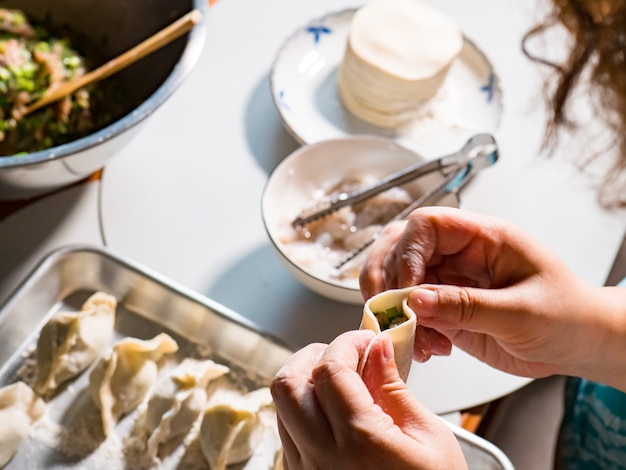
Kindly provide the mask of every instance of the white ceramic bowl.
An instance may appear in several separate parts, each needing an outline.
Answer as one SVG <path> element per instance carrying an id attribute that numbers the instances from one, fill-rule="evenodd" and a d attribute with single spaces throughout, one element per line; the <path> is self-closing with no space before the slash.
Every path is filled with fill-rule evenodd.
<path id="1" fill-rule="evenodd" d="M 265 186 L 262 199 L 262 216 L 267 233 L 281 260 L 292 274 L 307 287 L 324 296 L 347 303 L 362 304 L 362 299 L 356 277 L 348 282 L 336 279 L 332 275 L 318 272 L 300 264 L 289 256 L 281 237 L 290 224 L 303 210 L 311 207 L 315 194 L 350 175 L 363 174 L 382 177 L 423 160 L 421 156 L 386 138 L 369 136 L 352 136 L 319 142 L 301 147 L 288 156 L 274 169 Z M 416 199 L 443 178 L 438 172 L 407 184 L 403 187 Z M 457 197 L 451 194 L 442 199 L 439 204 L 458 207 L 459 202 Z"/>

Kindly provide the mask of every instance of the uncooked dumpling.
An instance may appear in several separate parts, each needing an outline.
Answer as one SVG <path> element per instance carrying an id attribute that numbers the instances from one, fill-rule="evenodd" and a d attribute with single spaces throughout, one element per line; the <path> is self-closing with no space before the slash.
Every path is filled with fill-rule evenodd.
<path id="1" fill-rule="evenodd" d="M 22 442 L 29 437 L 32 431 L 32 425 L 43 416 L 45 409 L 45 404 L 42 399 L 37 396 L 29 386 L 22 382 L 17 382 L 0 389 L 0 468 L 12 459 Z"/>
<path id="2" fill-rule="evenodd" d="M 406 382 L 412 362 L 413 347 L 417 322 L 415 312 L 408 307 L 407 300 L 409 295 L 416 287 L 407 287 L 409 288 L 388 290 L 372 297 L 365 303 L 360 329 L 366 329 L 371 330 L 378 334 L 388 334 L 392 339 L 395 361 L 402 379 Z M 367 350 L 359 368 L 362 369 L 367 359 Z"/>
<path id="3" fill-rule="evenodd" d="M 250 458 L 262 430 L 262 424 L 259 418 L 259 412 L 263 408 L 273 404 L 269 388 L 264 387 L 244 395 L 233 391 L 225 391 L 217 392 L 212 396 L 203 417 L 200 432 L 200 442 L 202 451 L 212 470 L 224 470 L 227 465 L 242 462 Z"/>
<path id="4" fill-rule="evenodd" d="M 109 350 L 92 371 L 90 375 L 90 392 L 94 402 L 101 412 L 103 429 L 106 436 L 110 433 L 121 416 L 133 410 L 143 399 L 156 382 L 158 371 L 157 363 L 164 355 L 178 351 L 178 346 L 175 340 L 165 333 L 162 333 L 147 341 L 134 338 L 126 338 L 120 341 Z"/>
<path id="5" fill-rule="evenodd" d="M 97 357 L 112 339 L 115 320 L 115 311 L 117 304 L 116 298 L 103 292 L 95 292 L 82 306 L 79 312 L 60 311 L 51 317 L 41 330 L 37 343 L 36 356 L 36 380 L 34 388 L 39 395 L 44 396 L 55 391 L 59 385 L 75 377 L 86 369 Z"/>
<path id="6" fill-rule="evenodd" d="M 229 372 L 230 368 L 210 360 L 201 361 L 190 358 L 186 358 L 157 383 L 155 390 L 148 403 L 146 411 L 140 422 L 140 430 L 147 438 L 146 449 L 151 458 L 156 458 L 160 445 L 174 438 L 188 433 L 194 423 L 206 406 L 207 400 L 207 388 L 210 382 Z"/>

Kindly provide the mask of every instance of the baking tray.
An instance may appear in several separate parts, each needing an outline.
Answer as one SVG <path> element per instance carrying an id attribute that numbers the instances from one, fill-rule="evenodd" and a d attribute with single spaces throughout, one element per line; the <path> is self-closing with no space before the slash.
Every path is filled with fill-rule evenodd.
<path id="1" fill-rule="evenodd" d="M 0 386 L 13 382 L 18 377 L 29 376 L 27 367 L 39 332 L 49 317 L 59 310 L 77 310 L 94 291 L 104 291 L 118 298 L 114 341 L 129 336 L 147 339 L 164 330 L 178 342 L 179 348 L 175 358 L 194 357 L 209 358 L 231 367 L 233 380 L 243 389 L 252 390 L 268 384 L 275 373 L 293 351 L 271 335 L 262 333 L 250 322 L 222 305 L 196 294 L 129 260 L 103 249 L 83 246 L 72 246 L 58 250 L 47 256 L 6 302 L 0 311 Z M 132 430 L 137 414 L 131 413 L 117 424 L 114 435 L 104 441 L 98 413 L 88 395 L 88 378 L 89 368 L 48 403 L 45 423 L 37 422 L 33 437 L 23 444 L 6 469 L 131 468 L 125 440 Z M 183 447 L 163 461 L 163 468 L 187 468 L 206 468 L 197 444 Z M 261 448 L 246 465 L 233 466 L 233 468 L 267 468 L 272 464 L 277 442 L 277 434 L 263 441 Z"/>
<path id="2" fill-rule="evenodd" d="M 52 314 L 61 309 L 77 310 L 94 291 L 104 291 L 118 298 L 114 341 L 129 336 L 147 339 L 164 330 L 179 342 L 178 358 L 193 356 L 212 359 L 230 366 L 238 386 L 249 390 L 268 385 L 275 373 L 292 353 L 292 349 L 270 333 L 260 331 L 256 325 L 227 307 L 194 292 L 129 259 L 99 247 L 76 245 L 59 249 L 46 256 L 0 309 L 0 386 L 13 382 L 24 372 L 40 329 Z M 90 440 L 100 425 L 97 412 L 90 402 L 87 391 L 89 368 L 47 404 L 46 427 L 37 423 L 34 436 L 22 444 L 18 452 L 5 468 L 16 469 L 132 468 L 124 457 L 124 437 L 132 427 L 135 418 L 132 413 L 120 421 L 113 436 L 105 441 Z M 514 468 L 504 454 L 489 442 L 457 426 L 449 424 L 460 443 L 471 468 L 508 470 Z M 231 468 L 270 469 L 274 458 L 277 436 L 271 429 L 249 462 Z M 163 461 L 163 468 L 208 468 L 192 445 L 181 447 Z M 90 424 L 90 416 L 97 425 Z"/>

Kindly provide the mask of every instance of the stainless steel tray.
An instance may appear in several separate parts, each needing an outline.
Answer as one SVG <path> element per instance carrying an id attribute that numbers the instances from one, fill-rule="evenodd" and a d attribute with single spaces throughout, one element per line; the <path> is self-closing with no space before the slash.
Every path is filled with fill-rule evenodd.
<path id="1" fill-rule="evenodd" d="M 75 246 L 61 249 L 47 256 L 0 309 L 0 386 L 10 383 L 23 374 L 40 329 L 50 316 L 60 309 L 78 310 L 89 295 L 98 290 L 113 294 L 118 300 L 114 340 L 129 336 L 147 339 L 163 331 L 174 337 L 179 345 L 178 358 L 191 356 L 211 358 L 232 368 L 231 376 L 242 389 L 253 389 L 267 385 L 277 370 L 293 352 L 271 335 L 262 333 L 250 322 L 222 305 L 194 293 L 131 261 L 100 248 Z M 88 395 L 88 373 L 83 373 L 48 404 L 44 426 L 37 422 L 34 436 L 23 444 L 6 469 L 129 468 L 124 439 L 131 432 L 135 417 L 131 414 L 119 422 L 114 435 L 104 441 L 97 412 Z M 197 444 L 171 455 L 162 468 L 177 468 L 182 460 L 184 468 L 206 468 Z M 268 468 L 273 461 L 276 441 L 260 451 L 248 463 L 234 468 Z"/>
<path id="2" fill-rule="evenodd" d="M 0 308 L 0 386 L 15 381 L 32 349 L 40 329 L 50 316 L 60 309 L 79 309 L 88 296 L 98 290 L 110 293 L 118 299 L 115 340 L 125 336 L 149 338 L 162 331 L 169 333 L 179 342 L 179 356 L 200 355 L 230 365 L 243 388 L 251 389 L 269 384 L 271 378 L 292 353 L 291 349 L 270 333 L 262 332 L 253 323 L 217 302 L 199 295 L 128 259 L 101 248 L 86 246 L 70 246 L 54 251 L 43 260 Z M 82 445 L 88 452 L 81 451 L 80 438 L 93 431 L 87 428 L 70 435 L 38 430 L 34 437 L 24 443 L 13 460 L 7 465 L 7 469 L 129 468 L 128 461 L 123 458 L 123 436 L 132 425 L 132 414 L 119 423 L 113 447 Z M 72 421 L 85 421 L 87 415 L 92 412 L 86 392 L 88 375 L 84 373 L 48 404 L 47 420 L 64 429 L 72 429 Z M 471 468 L 508 470 L 513 468 L 504 454 L 492 444 L 454 425 L 450 425 L 461 445 Z M 188 456 L 173 454 L 162 468 L 193 468 L 198 460 Z M 247 463 L 232 468 L 268 468 L 274 455 L 264 455 L 262 449 Z"/>

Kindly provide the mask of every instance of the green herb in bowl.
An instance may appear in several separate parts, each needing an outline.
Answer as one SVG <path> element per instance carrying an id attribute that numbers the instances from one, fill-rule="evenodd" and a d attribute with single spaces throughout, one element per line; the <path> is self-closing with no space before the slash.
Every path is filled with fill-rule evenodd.
<path id="1" fill-rule="evenodd" d="M 29 115 L 23 115 L 27 105 L 41 97 L 45 92 L 63 82 L 85 74 L 88 70 L 87 61 L 73 47 L 68 36 L 57 37 L 41 26 L 32 24 L 21 10 L 0 8 L 0 156 L 12 156 L 42 150 L 80 138 L 108 124 L 116 117 L 114 112 L 103 109 L 114 101 L 108 93 L 109 102 L 104 107 L 104 96 L 99 86 L 82 88 L 55 103 Z"/>

